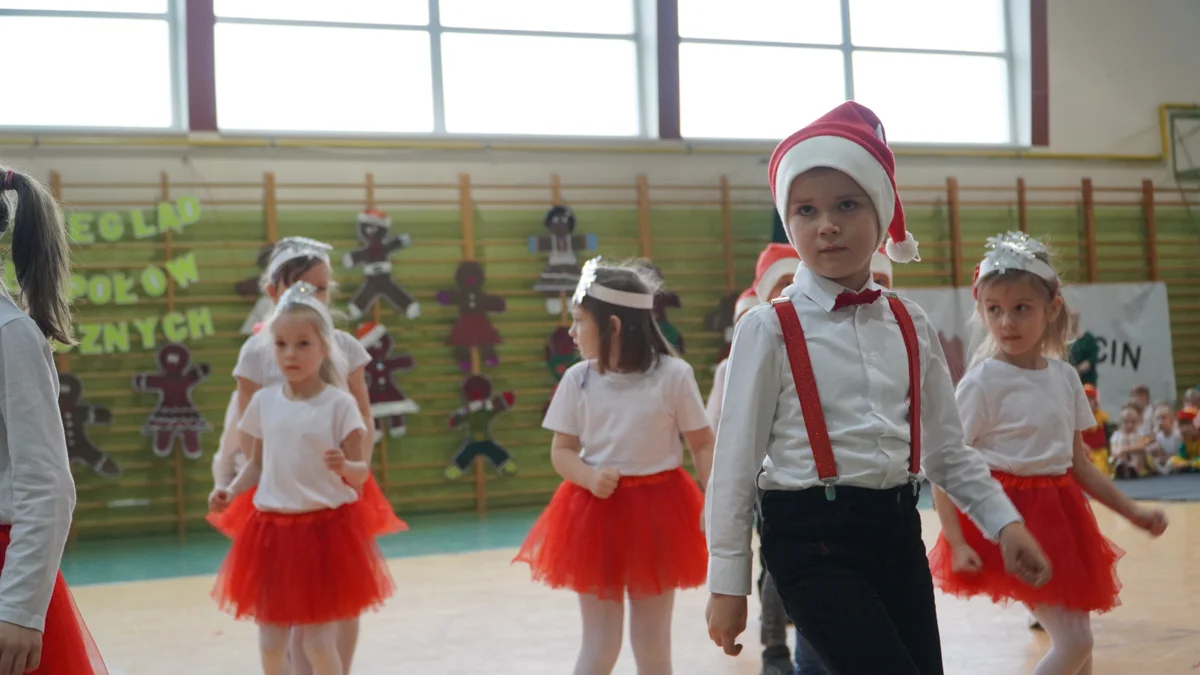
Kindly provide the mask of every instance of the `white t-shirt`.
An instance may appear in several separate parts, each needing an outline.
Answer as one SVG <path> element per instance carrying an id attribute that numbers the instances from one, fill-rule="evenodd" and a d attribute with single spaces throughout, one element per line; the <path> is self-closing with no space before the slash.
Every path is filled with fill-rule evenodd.
<path id="1" fill-rule="evenodd" d="M 286 380 L 278 366 L 274 352 L 274 342 L 268 330 L 263 331 L 247 340 L 241 349 L 233 373 L 234 377 L 244 378 L 257 384 L 261 387 L 283 384 Z M 343 378 L 347 378 L 353 372 L 369 363 L 371 358 L 367 351 L 355 337 L 342 330 L 335 330 L 333 336 L 332 351 L 334 355 L 334 360 Z"/>
<path id="2" fill-rule="evenodd" d="M 1075 433 L 1097 425 L 1077 373 L 1072 366 L 1061 360 L 1049 359 L 1047 368 L 1039 370 L 1023 369 L 996 359 L 987 359 L 966 373 L 957 386 L 956 399 L 964 428 L 966 444 L 979 450 L 993 469 L 1017 475 L 1062 475 L 1072 466 Z"/>
<path id="3" fill-rule="evenodd" d="M 710 426 L 691 366 L 685 361 L 675 357 L 663 356 L 656 367 L 645 373 L 600 373 L 590 361 L 579 362 L 566 371 L 545 416 L 543 427 L 552 431 L 579 437 L 583 448 L 581 456 L 585 464 L 616 469 L 623 475 L 649 475 L 677 468 L 682 464 L 682 446 L 680 434 Z"/>
<path id="4" fill-rule="evenodd" d="M 728 365 L 728 359 L 724 359 L 715 368 L 712 388 L 706 404 L 706 413 L 715 435 L 717 429 L 723 404 Z"/>
<path id="5" fill-rule="evenodd" d="M 233 375 L 252 381 L 262 387 L 283 384 L 286 380 L 279 369 L 274 353 L 274 346 L 269 334 L 265 330 L 245 341 L 240 351 Z M 213 461 L 213 473 L 216 484 L 223 485 L 231 481 L 245 464 L 245 458 L 238 447 L 237 420 L 237 391 L 235 390 L 227 407 L 225 423 Z M 334 334 L 334 346 L 340 357 L 333 359 L 344 379 L 348 379 L 351 373 L 369 363 L 371 358 L 360 342 L 346 331 L 336 330 Z"/>
<path id="6" fill-rule="evenodd" d="M 1116 456 L 1144 445 L 1148 435 L 1143 434 L 1140 427 L 1132 433 L 1126 433 L 1119 429 L 1113 432 L 1110 438 L 1110 448 L 1113 455 Z M 1177 445 L 1175 452 L 1179 451 Z"/>
<path id="7" fill-rule="evenodd" d="M 339 507 L 358 499 L 356 491 L 325 466 L 323 455 L 328 450 L 338 448 L 354 430 L 366 430 L 355 399 L 346 391 L 329 386 L 312 399 L 294 400 L 285 395 L 283 384 L 262 388 L 254 395 L 239 425 L 241 430 L 262 441 L 262 471 L 254 503 L 259 510 L 289 513 L 299 513 Z"/>

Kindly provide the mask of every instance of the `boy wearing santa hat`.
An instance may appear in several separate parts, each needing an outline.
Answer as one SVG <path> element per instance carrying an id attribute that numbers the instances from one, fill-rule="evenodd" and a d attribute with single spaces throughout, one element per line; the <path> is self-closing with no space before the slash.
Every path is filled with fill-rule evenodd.
<path id="1" fill-rule="evenodd" d="M 917 304 L 882 292 L 872 279 L 871 258 L 885 240 L 888 257 L 900 263 L 917 259 L 917 243 L 907 232 L 894 180 L 894 159 L 877 116 L 865 107 L 849 101 L 783 141 L 770 159 L 769 180 L 789 240 L 803 261 L 783 297 L 749 311 L 737 325 L 729 363 L 724 402 L 707 499 L 707 531 L 710 552 L 708 621 L 710 637 L 730 655 L 741 651 L 736 639 L 745 627 L 751 573 L 750 544 L 756 500 L 762 521 L 762 553 L 792 619 L 829 668 L 841 675 L 933 675 L 943 673 L 932 583 L 916 508 L 920 484 L 924 477 L 944 488 L 982 530 L 1000 543 L 1008 570 L 1030 583 L 1043 584 L 1049 578 L 1049 565 L 980 455 L 965 447 L 950 376 L 935 328 Z"/>

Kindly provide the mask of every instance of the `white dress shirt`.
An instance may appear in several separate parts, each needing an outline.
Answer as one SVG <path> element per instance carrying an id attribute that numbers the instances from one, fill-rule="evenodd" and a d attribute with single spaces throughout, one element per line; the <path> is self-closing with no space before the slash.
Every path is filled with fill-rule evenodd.
<path id="1" fill-rule="evenodd" d="M 710 424 L 715 434 L 720 418 L 721 412 L 721 408 L 723 401 L 728 368 L 728 358 L 720 362 L 715 369 L 712 387 L 709 397 L 706 403 L 706 413 L 709 419 Z"/>
<path id="2" fill-rule="evenodd" d="M 802 490 L 820 485 L 779 322 L 772 305 L 753 308 L 738 322 L 730 357 L 707 502 L 707 530 L 710 550 L 709 585 L 713 593 L 748 596 L 751 586 L 751 537 L 756 490 Z M 832 311 L 836 296 L 846 289 L 801 265 L 783 295 L 794 304 L 804 331 L 838 472 L 838 485 L 885 489 L 903 485 L 909 480 L 908 361 L 903 338 L 885 296 L 873 303 Z M 919 344 L 922 378 L 922 474 L 946 490 L 987 535 L 993 536 L 1020 517 L 978 453 L 966 448 L 947 364 L 935 329 L 922 309 L 912 301 L 903 300 L 913 319 Z M 863 289 L 880 288 L 870 280 Z"/>
<path id="3" fill-rule="evenodd" d="M 0 621 L 41 631 L 66 542 L 76 498 L 58 400 L 59 383 L 50 345 L 31 318 L 15 305 L 7 293 L 0 291 L 0 523 L 11 524 L 11 539 L 0 576 Z"/>

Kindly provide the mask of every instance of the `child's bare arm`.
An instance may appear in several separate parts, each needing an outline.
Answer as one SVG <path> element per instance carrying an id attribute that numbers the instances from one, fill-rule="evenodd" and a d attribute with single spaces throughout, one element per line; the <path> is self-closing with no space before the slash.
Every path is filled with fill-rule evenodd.
<path id="1" fill-rule="evenodd" d="M 710 427 L 704 427 L 700 429 L 685 433 L 684 436 L 692 456 L 693 464 L 696 469 L 698 479 L 703 489 L 707 490 L 708 483 L 712 468 L 713 450 L 715 439 L 714 435 Z"/>
<path id="2" fill-rule="evenodd" d="M 939 487 L 933 486 L 933 501 L 941 526 L 943 535 L 952 548 L 961 546 L 965 544 L 957 509 L 947 493 Z"/>

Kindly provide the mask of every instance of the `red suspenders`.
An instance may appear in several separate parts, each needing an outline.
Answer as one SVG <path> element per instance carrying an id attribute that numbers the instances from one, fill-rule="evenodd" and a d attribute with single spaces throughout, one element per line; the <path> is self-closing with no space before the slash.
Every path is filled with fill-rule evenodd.
<path id="1" fill-rule="evenodd" d="M 781 324 L 785 344 L 819 478 L 825 485 L 826 498 L 831 501 L 835 498 L 835 485 L 837 481 L 837 469 L 803 330 L 794 306 L 787 297 L 771 300 Z M 910 383 L 909 392 L 910 409 L 909 414 L 911 442 L 910 461 L 910 480 L 917 491 L 916 475 L 920 472 L 921 416 L 920 384 L 921 380 L 919 348 L 914 324 L 910 314 L 899 297 L 889 296 L 888 302 L 899 326 L 905 345 L 908 359 Z"/>

